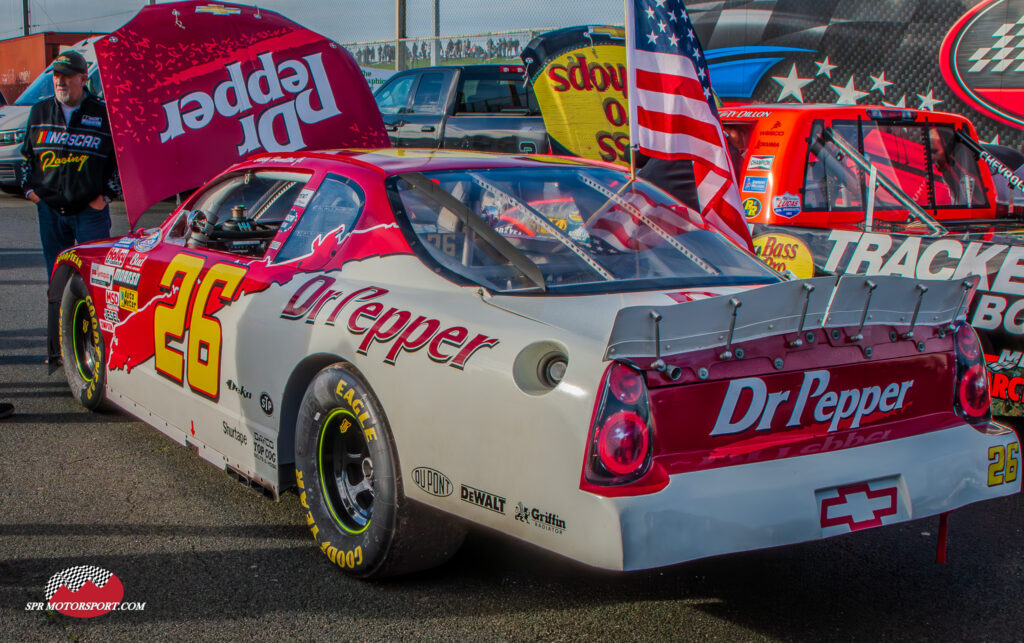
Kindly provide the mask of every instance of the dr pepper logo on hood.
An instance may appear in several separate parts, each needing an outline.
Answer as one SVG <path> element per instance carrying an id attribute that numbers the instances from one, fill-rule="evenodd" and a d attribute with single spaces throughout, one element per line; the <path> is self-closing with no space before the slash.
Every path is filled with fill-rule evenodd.
<path id="1" fill-rule="evenodd" d="M 940 57 L 940 64 L 945 81 L 961 99 L 974 109 L 997 120 L 1019 127 L 1024 126 L 1024 0 L 982 0 L 962 17 L 950 30 L 943 41 Z"/>
<path id="2" fill-rule="evenodd" d="M 26 611 L 53 610 L 70 617 L 89 618 L 103 615 L 113 611 L 143 611 L 146 603 L 124 602 L 124 588 L 119 578 L 111 572 L 97 566 L 75 566 L 54 574 L 49 580 L 45 589 L 45 602 L 29 602 L 26 607 Z"/>
<path id="3" fill-rule="evenodd" d="M 133 223 L 148 206 L 167 196 L 202 184 L 232 164 L 256 153 L 347 147 L 368 148 L 390 146 L 379 110 L 353 57 L 344 48 L 274 12 L 249 6 L 200 2 L 174 2 L 147 6 L 119 30 L 97 41 L 96 50 L 129 218 Z"/>

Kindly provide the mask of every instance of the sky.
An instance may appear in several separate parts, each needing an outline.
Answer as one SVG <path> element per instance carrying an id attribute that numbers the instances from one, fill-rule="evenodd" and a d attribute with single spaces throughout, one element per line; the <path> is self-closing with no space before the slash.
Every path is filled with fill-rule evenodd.
<path id="1" fill-rule="evenodd" d="M 519 29 L 560 27 L 587 24 L 623 23 L 623 0 L 440 0 L 440 27 L 442 35 L 472 34 Z M 265 0 L 260 2 L 237 2 L 275 11 L 342 44 L 393 38 L 395 31 L 394 0 Z M 31 33 L 46 31 L 113 31 L 129 20 L 148 0 L 29 0 Z M 432 0 L 407 0 L 407 29 L 409 37 L 432 36 Z M 22 0 L 0 0 L 0 40 L 22 35 Z"/>

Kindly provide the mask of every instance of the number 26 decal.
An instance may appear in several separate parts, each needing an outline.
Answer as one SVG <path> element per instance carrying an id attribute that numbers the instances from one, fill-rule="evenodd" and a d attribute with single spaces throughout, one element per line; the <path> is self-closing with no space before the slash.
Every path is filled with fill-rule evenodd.
<path id="1" fill-rule="evenodd" d="M 988 451 L 988 459 L 990 463 L 988 469 L 988 486 L 996 486 L 1001 484 L 1014 482 L 1017 480 L 1019 464 L 1019 443 L 1014 442 L 1005 446 L 1001 445 L 990 447 Z"/>
<path id="2" fill-rule="evenodd" d="M 218 263 L 210 267 L 203 278 L 199 279 L 205 260 L 196 255 L 181 252 L 171 260 L 160 281 L 160 288 L 172 296 L 157 302 L 154 311 L 154 342 L 156 371 L 182 385 L 186 377 L 190 388 L 195 392 L 215 400 L 219 399 L 219 391 L 222 333 L 220 322 L 209 311 L 230 303 L 247 271 L 247 267 L 231 263 Z M 170 343 L 181 343 L 187 329 L 188 338 L 185 352 L 171 347 Z"/>

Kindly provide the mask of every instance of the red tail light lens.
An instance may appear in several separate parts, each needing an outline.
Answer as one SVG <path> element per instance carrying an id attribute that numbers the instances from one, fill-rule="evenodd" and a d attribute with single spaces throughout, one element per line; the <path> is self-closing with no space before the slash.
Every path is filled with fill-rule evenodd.
<path id="1" fill-rule="evenodd" d="M 991 420 L 991 407 L 988 383 L 982 348 L 975 331 L 967 323 L 960 323 L 955 331 L 954 340 L 956 359 L 955 390 L 954 401 L 957 413 L 973 425 L 985 425 Z"/>
<path id="2" fill-rule="evenodd" d="M 616 362 L 610 366 L 605 376 L 591 430 L 585 473 L 585 477 L 588 482 L 601 485 L 619 485 L 634 481 L 643 476 L 650 467 L 653 448 L 646 383 L 642 374 L 627 365 Z"/>
<path id="3" fill-rule="evenodd" d="M 635 473 L 643 464 L 649 449 L 649 436 L 647 426 L 643 419 L 635 413 L 628 411 L 620 411 L 608 419 L 599 430 L 598 453 L 601 464 L 610 472 L 616 475 L 629 475 Z"/>

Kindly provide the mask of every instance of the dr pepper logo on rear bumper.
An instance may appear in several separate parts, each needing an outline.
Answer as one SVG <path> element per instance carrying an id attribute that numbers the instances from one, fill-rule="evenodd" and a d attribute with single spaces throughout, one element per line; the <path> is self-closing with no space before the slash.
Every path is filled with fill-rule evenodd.
<path id="1" fill-rule="evenodd" d="M 94 566 L 75 566 L 54 574 L 49 580 L 45 589 L 45 602 L 29 602 L 26 606 L 26 611 L 53 610 L 70 617 L 87 618 L 101 616 L 112 611 L 141 611 L 145 609 L 146 602 L 124 602 L 124 587 L 120 579 L 114 574 L 102 568 Z"/>
<path id="2" fill-rule="evenodd" d="M 1024 48 L 1019 46 L 1024 26 L 1024 0 L 982 0 L 962 17 L 950 30 L 943 41 L 940 56 L 940 65 L 944 79 L 951 89 L 971 107 L 988 116 L 1018 127 L 1024 126 Z"/>

